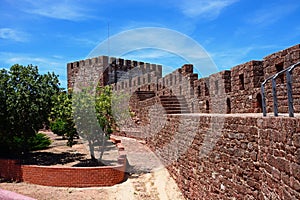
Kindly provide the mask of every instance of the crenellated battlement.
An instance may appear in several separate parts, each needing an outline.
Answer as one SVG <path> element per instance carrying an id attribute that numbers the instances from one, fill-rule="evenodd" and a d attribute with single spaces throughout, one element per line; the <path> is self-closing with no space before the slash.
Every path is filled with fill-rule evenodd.
<path id="1" fill-rule="evenodd" d="M 129 79 L 128 86 L 124 88 L 127 88 L 136 85 L 140 85 L 136 82 L 143 82 L 139 80 L 135 80 L 137 76 L 140 77 L 150 73 L 155 72 L 155 76 L 162 77 L 162 66 L 160 65 L 141 62 L 133 60 L 125 60 L 121 58 L 110 57 L 106 56 L 101 56 L 93 58 L 84 60 L 77 61 L 67 64 L 68 84 L 68 88 L 73 88 L 77 77 L 80 81 L 81 78 L 77 76 L 80 70 L 84 71 L 90 68 L 98 68 L 98 74 L 94 77 L 100 77 L 99 83 L 101 87 L 102 86 L 113 84 L 117 84 L 117 82 L 125 82 L 121 84 L 127 85 L 125 79 Z M 136 83 L 132 85 L 132 78 Z"/>
<path id="2" fill-rule="evenodd" d="M 200 113 L 222 112 L 231 113 L 249 113 L 262 112 L 260 87 L 262 82 L 270 76 L 300 61 L 300 43 L 294 46 L 267 56 L 262 61 L 253 60 L 233 67 L 229 70 L 222 71 L 209 76 L 198 79 L 198 74 L 193 73 L 193 64 L 186 64 L 170 73 L 162 77 L 162 66 L 133 60 L 104 56 L 73 62 L 67 64 L 68 74 L 68 88 L 72 88 L 76 79 L 81 80 L 77 75 L 80 70 L 87 70 L 92 67 L 99 74 L 91 74 L 91 79 L 98 77 L 100 86 L 113 85 L 114 89 L 118 91 L 126 90 L 131 93 L 138 91 L 154 91 L 157 96 L 168 95 L 184 96 L 188 103 L 191 112 Z M 278 86 L 279 112 L 287 112 L 286 76 L 282 76 L 277 84 Z M 300 113 L 300 84 L 299 69 L 295 69 L 293 82 L 295 101 L 295 111 Z M 271 112 L 273 108 L 271 83 L 266 83 L 266 95 L 267 111 Z M 228 107 L 218 111 L 212 109 L 222 102 Z"/>
<path id="3" fill-rule="evenodd" d="M 158 65 L 114 58 L 109 58 L 104 56 L 68 64 L 68 86 L 73 87 L 74 80 L 89 81 L 96 77 L 94 73 L 79 73 L 83 71 L 92 71 L 98 73 L 99 85 L 110 85 L 121 94 L 130 94 L 129 102 L 124 101 L 117 105 L 117 110 L 124 107 L 128 112 L 128 105 L 131 112 L 128 118 L 120 116 L 117 121 L 120 131 L 115 134 L 141 139 L 165 164 L 184 195 L 188 199 L 300 199 L 300 156 L 300 67 L 294 69 L 292 76 L 292 89 L 295 117 L 282 114 L 288 112 L 287 82 L 285 74 L 276 78 L 276 83 L 279 117 L 262 117 L 262 104 L 261 85 L 266 79 L 300 61 L 300 43 L 294 46 L 267 56 L 262 60 L 254 60 L 235 66 L 228 70 L 218 72 L 205 77 L 198 78 L 198 74 L 194 73 L 193 65 L 187 64 L 162 77 L 162 67 Z M 266 104 L 268 113 L 273 111 L 273 93 L 271 80 L 265 84 Z M 88 77 L 75 77 L 82 74 Z"/>

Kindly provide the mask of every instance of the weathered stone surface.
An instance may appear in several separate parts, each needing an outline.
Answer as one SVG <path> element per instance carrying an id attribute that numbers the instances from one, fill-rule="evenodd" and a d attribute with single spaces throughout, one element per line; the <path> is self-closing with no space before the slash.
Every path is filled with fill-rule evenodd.
<path id="1" fill-rule="evenodd" d="M 262 112 L 260 86 L 265 79 L 286 68 L 300 61 L 300 44 L 270 55 L 259 61 L 251 61 L 200 79 L 193 71 L 193 65 L 188 64 L 162 77 L 162 67 L 158 65 L 102 56 L 95 58 L 67 64 L 68 72 L 68 87 L 73 88 L 76 78 L 80 81 L 98 79 L 100 86 L 111 84 L 117 92 L 130 95 L 129 104 L 122 105 L 134 112 L 134 122 L 123 121 L 132 130 L 124 133 L 129 137 L 135 137 L 144 139 L 146 143 L 158 156 L 167 167 L 172 176 L 187 199 L 300 199 L 300 118 L 278 117 L 264 117 L 253 114 Z M 276 81 L 279 113 L 288 113 L 288 107 L 285 76 L 279 76 Z M 300 67 L 293 70 L 293 92 L 295 113 L 300 113 Z M 265 86 L 267 112 L 273 112 L 273 98 L 270 80 Z M 88 67 L 94 67 L 99 73 L 90 74 L 81 72 L 88 72 Z M 87 77 L 76 77 L 81 73 Z M 201 113 L 199 114 L 181 114 L 185 113 Z"/>

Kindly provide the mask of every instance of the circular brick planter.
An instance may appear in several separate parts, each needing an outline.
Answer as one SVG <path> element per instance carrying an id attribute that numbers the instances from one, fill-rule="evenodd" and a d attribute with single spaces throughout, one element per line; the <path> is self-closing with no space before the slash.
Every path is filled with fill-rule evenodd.
<path id="1" fill-rule="evenodd" d="M 114 166 L 86 167 L 65 167 L 49 166 L 27 165 L 21 165 L 18 160 L 0 159 L 0 177 L 7 179 L 18 181 L 23 181 L 29 183 L 47 186 L 70 187 L 90 187 L 107 186 L 111 186 L 119 183 L 123 181 L 125 176 L 126 164 L 126 154 L 120 140 L 112 138 L 111 139 L 116 145 L 119 151 L 118 165 Z"/>

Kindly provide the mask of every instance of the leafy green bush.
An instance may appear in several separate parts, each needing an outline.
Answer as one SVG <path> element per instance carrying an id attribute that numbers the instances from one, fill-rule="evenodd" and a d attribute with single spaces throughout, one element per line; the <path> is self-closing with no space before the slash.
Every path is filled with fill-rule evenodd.
<path id="1" fill-rule="evenodd" d="M 72 98 L 71 94 L 64 92 L 60 92 L 59 94 L 55 95 L 52 99 L 53 106 L 51 110 L 50 117 L 50 128 L 53 132 L 54 133 L 60 136 L 66 137 L 68 140 L 67 145 L 72 147 L 73 143 L 73 138 L 78 136 L 75 126 L 73 117 L 72 102 Z"/>
<path id="2" fill-rule="evenodd" d="M 60 136 L 65 136 L 63 135 L 67 132 L 66 127 L 66 122 L 61 119 L 57 119 L 57 120 L 50 122 L 50 128 L 52 132 Z"/>
<path id="3" fill-rule="evenodd" d="M 29 138 L 27 138 L 23 136 L 14 136 L 10 138 L 7 137 L 2 139 L 0 142 L 0 157 L 13 158 L 20 156 L 23 153 L 21 152 L 25 153 L 28 151 L 32 151 L 46 149 L 51 144 L 51 140 L 45 134 L 41 133 L 38 133 L 33 136 Z M 26 149 L 26 152 L 22 151 L 22 149 Z"/>
<path id="4" fill-rule="evenodd" d="M 49 137 L 42 133 L 38 133 L 33 137 L 28 140 L 28 142 L 30 147 L 30 151 L 31 149 L 32 151 L 45 149 L 51 144 L 51 141 Z"/>
<path id="5" fill-rule="evenodd" d="M 28 67 L 16 64 L 12 66 L 9 70 L 4 69 L 0 70 L 0 140 L 1 150 L 0 155 L 5 153 L 15 155 L 21 155 L 31 150 L 32 148 L 29 140 L 36 137 L 37 130 L 41 129 L 44 123 L 48 121 L 48 117 L 52 107 L 52 97 L 60 91 L 58 76 L 53 73 L 49 73 L 42 75 L 38 73 L 38 68 L 31 65 L 27 66 Z"/>

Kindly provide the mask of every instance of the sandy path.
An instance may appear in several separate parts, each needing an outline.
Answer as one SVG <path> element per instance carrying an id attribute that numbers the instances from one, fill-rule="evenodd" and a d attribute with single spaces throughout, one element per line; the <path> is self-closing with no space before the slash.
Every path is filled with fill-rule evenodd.
<path id="1" fill-rule="evenodd" d="M 94 199 L 95 200 L 142 200 L 146 199 L 153 200 L 179 200 L 184 199 L 178 189 L 173 179 L 171 179 L 168 173 L 165 169 L 162 169 L 157 171 L 141 175 L 133 175 L 124 182 L 120 184 L 110 187 L 84 188 L 77 188 L 55 187 L 41 186 L 32 184 L 22 183 L 0 183 L 0 187 L 3 189 L 19 193 L 36 199 L 43 200 L 90 200 Z"/>

